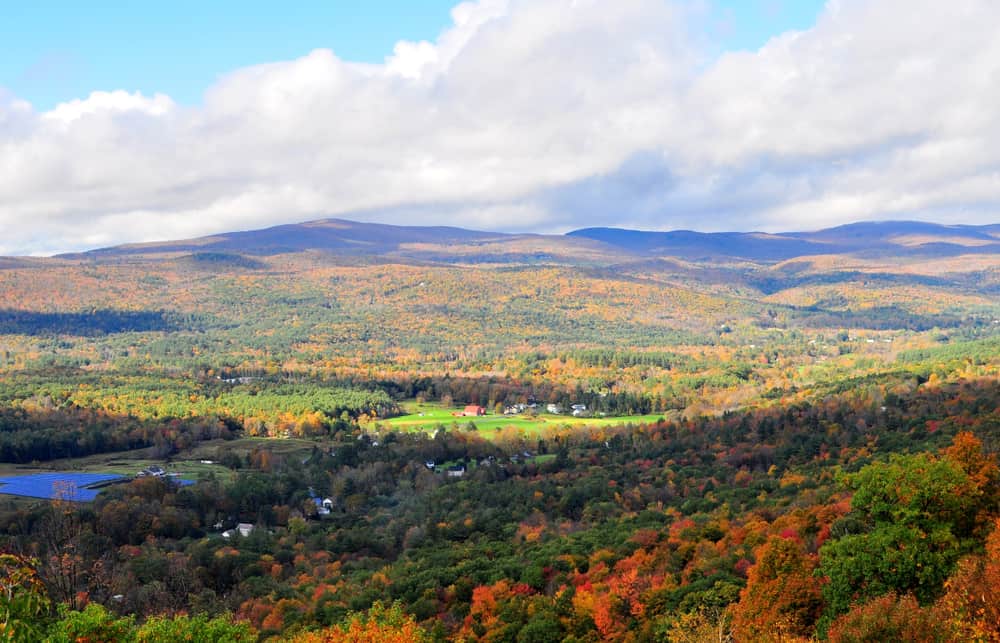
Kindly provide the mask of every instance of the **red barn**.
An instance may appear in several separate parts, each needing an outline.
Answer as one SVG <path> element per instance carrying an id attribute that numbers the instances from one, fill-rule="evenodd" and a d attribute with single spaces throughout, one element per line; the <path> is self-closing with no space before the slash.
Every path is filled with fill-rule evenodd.
<path id="1" fill-rule="evenodd" d="M 486 415 L 486 411 L 483 407 L 476 405 L 467 405 L 461 415 L 464 417 L 468 417 L 472 416 L 475 417 L 482 416 Z"/>

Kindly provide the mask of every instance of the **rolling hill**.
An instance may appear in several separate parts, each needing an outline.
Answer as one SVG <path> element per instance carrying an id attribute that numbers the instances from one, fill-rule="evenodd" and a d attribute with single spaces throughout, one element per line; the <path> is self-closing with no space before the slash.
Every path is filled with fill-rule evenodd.
<path id="1" fill-rule="evenodd" d="M 749 232 L 704 233 L 691 231 L 652 232 L 606 228 L 588 228 L 570 232 L 569 236 L 595 240 L 637 253 L 673 256 L 694 260 L 742 259 L 766 262 L 782 261 L 802 256 L 849 254 L 871 257 L 888 256 L 951 256 L 965 254 L 1000 254 L 1000 233 L 997 226 L 950 226 L 928 223 L 904 222 L 864 222 L 811 232 L 792 232 L 776 234 Z"/>
<path id="2" fill-rule="evenodd" d="M 952 226 L 929 223 L 899 221 L 855 223 L 817 231 L 776 233 L 747 232 L 645 231 L 614 228 L 584 228 L 562 235 L 489 232 L 452 227 L 399 226 L 331 219 L 247 231 L 239 231 L 186 240 L 131 244 L 61 256 L 66 259 L 92 259 L 193 253 L 199 257 L 222 257 L 233 253 L 262 256 L 286 254 L 314 250 L 347 257 L 390 257 L 433 262 L 614 264 L 652 257 L 673 257 L 697 262 L 748 261 L 770 264 L 797 258 L 825 255 L 848 255 L 871 259 L 886 257 L 939 257 L 1000 254 L 1000 226 Z"/>

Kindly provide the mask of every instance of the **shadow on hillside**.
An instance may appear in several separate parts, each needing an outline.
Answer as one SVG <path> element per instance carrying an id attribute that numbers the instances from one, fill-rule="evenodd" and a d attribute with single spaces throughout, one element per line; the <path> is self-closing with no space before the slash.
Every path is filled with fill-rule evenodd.
<path id="1" fill-rule="evenodd" d="M 907 330 L 921 332 L 937 328 L 954 328 L 962 323 L 962 318 L 952 315 L 925 315 L 913 313 L 894 306 L 884 306 L 859 310 L 825 310 L 817 308 L 800 308 L 795 311 L 803 315 L 796 320 L 796 326 L 808 328 L 830 328 L 880 330 Z"/>
<path id="2" fill-rule="evenodd" d="M 60 312 L 53 313 L 18 310 L 0 309 L 0 334 L 18 334 L 34 336 L 56 335 L 97 336 L 127 332 L 176 331 L 182 329 L 177 320 L 163 311 L 141 311 L 99 310 L 78 313 Z"/>

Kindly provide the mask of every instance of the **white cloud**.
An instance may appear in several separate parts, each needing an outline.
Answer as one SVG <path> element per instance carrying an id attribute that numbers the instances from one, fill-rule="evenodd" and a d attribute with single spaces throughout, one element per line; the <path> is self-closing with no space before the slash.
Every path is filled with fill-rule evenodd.
<path id="1" fill-rule="evenodd" d="M 154 116 L 163 116 L 173 110 L 175 104 L 169 97 L 159 94 L 150 99 L 143 96 L 139 93 L 130 93 L 119 90 L 111 92 L 94 91 L 85 101 L 78 99 L 63 103 L 41 116 L 45 119 L 68 125 L 87 116 L 104 116 L 134 112 Z"/>
<path id="2" fill-rule="evenodd" d="M 168 97 L 101 91 L 41 114 L 13 96 L 0 97 L 0 253 L 56 251 L 120 242 L 185 237 L 331 215 L 401 223 L 451 224 L 494 229 L 560 230 L 590 225 L 778 229 L 807 228 L 873 217 L 995 221 L 1000 192 L 1000 41 L 994 37 L 1000 6 L 991 0 L 842 0 L 830 3 L 814 29 L 775 38 L 760 50 L 707 58 L 696 37 L 703 11 L 666 0 L 482 0 L 456 6 L 452 26 L 434 42 L 400 42 L 382 65 L 351 63 L 324 49 L 295 60 L 245 68 L 218 80 L 198 107 L 182 107 Z"/>

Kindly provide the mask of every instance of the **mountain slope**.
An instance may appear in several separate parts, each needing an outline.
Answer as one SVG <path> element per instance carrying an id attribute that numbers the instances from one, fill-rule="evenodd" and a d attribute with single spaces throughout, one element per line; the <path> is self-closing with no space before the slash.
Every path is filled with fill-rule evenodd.
<path id="1" fill-rule="evenodd" d="M 277 254 L 307 250 L 328 250 L 353 254 L 382 254 L 396 250 L 401 246 L 412 243 L 461 244 L 476 241 L 507 238 L 514 236 L 501 233 L 480 232 L 451 227 L 398 226 L 333 219 L 326 219 L 298 224 L 282 225 L 259 230 L 241 231 L 188 240 L 133 244 L 95 250 L 83 255 L 117 255 L 217 251 L 233 251 L 264 255 Z"/>
<path id="2" fill-rule="evenodd" d="M 836 253 L 842 251 L 841 247 L 808 240 L 770 234 L 729 232 L 725 233 L 704 233 L 686 230 L 666 232 L 639 231 L 610 228 L 588 228 L 567 233 L 574 238 L 587 238 L 624 248 L 636 253 L 672 256 L 695 260 L 704 259 L 737 258 L 761 261 L 778 261 L 799 256 Z"/>

